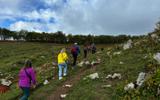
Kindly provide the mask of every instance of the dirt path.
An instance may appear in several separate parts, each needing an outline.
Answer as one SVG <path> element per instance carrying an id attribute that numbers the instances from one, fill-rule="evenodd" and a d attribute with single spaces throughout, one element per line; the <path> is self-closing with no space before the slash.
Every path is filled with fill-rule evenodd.
<path id="1" fill-rule="evenodd" d="M 73 88 L 75 84 L 77 84 L 82 77 L 82 76 L 86 74 L 87 70 L 88 71 L 94 72 L 96 70 L 96 66 L 94 66 L 88 69 L 84 68 L 83 68 L 79 70 L 75 76 L 70 78 L 64 82 L 61 86 L 58 86 L 56 90 L 48 97 L 47 96 L 47 100 L 62 100 L 62 98 L 60 98 L 60 95 L 63 94 L 67 94 L 71 88 L 67 87 L 65 87 L 63 86 L 67 84 L 72 85 Z"/>

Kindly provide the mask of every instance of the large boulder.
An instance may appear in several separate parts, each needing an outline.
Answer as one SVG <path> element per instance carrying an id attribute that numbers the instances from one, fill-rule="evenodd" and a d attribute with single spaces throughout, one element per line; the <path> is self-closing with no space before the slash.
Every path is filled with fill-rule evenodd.
<path id="1" fill-rule="evenodd" d="M 128 40 L 126 44 L 123 45 L 123 49 L 126 50 L 132 48 L 132 43 L 133 43 L 131 39 L 129 40 Z"/>
<path id="2" fill-rule="evenodd" d="M 156 53 L 153 58 L 160 64 L 160 53 Z"/>
<path id="3" fill-rule="evenodd" d="M 6 86 L 10 86 L 12 83 L 10 80 L 2 79 L 1 80 L 1 84 Z"/>
<path id="4" fill-rule="evenodd" d="M 140 73 L 139 74 L 139 75 L 136 81 L 136 84 L 139 86 L 141 86 L 145 80 L 146 73 L 142 72 Z"/>
<path id="5" fill-rule="evenodd" d="M 127 84 L 124 88 L 125 91 L 131 90 L 135 88 L 135 84 L 131 83 Z"/>

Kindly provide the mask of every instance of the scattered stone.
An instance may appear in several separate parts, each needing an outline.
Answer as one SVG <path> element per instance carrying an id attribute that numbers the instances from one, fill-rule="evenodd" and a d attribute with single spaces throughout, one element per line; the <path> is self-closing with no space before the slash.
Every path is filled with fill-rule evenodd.
<path id="1" fill-rule="evenodd" d="M 109 51 L 108 51 L 107 54 L 109 57 L 111 52 Z"/>
<path id="2" fill-rule="evenodd" d="M 141 86 L 145 80 L 146 73 L 142 72 L 140 73 L 139 74 L 139 75 L 136 81 L 136 84 L 139 86 Z"/>
<path id="3" fill-rule="evenodd" d="M 93 65 L 97 62 L 95 61 L 93 61 L 92 60 L 91 65 Z"/>
<path id="4" fill-rule="evenodd" d="M 133 89 L 134 89 L 135 85 L 136 84 L 130 83 L 128 84 L 124 87 L 125 92 L 126 91 Z"/>
<path id="5" fill-rule="evenodd" d="M 45 85 L 49 84 L 49 82 L 50 81 L 46 80 L 42 83 Z"/>
<path id="6" fill-rule="evenodd" d="M 125 92 L 126 91 L 136 88 L 138 85 L 139 87 L 142 86 L 143 82 L 144 83 L 146 75 L 146 73 L 142 72 L 140 73 L 139 74 L 139 75 L 135 83 L 134 85 L 134 83 L 130 83 L 124 87 Z"/>
<path id="7" fill-rule="evenodd" d="M 42 59 L 45 59 L 45 56 L 41 56 Z"/>
<path id="8" fill-rule="evenodd" d="M 160 83 L 157 89 L 157 96 L 159 96 L 160 94 Z"/>
<path id="9" fill-rule="evenodd" d="M 114 52 L 113 55 L 120 55 L 121 53 L 121 51 L 117 52 Z"/>
<path id="10" fill-rule="evenodd" d="M 117 79 L 121 79 L 121 74 L 117 73 L 114 73 L 112 77 L 112 79 L 119 78 Z"/>
<path id="11" fill-rule="evenodd" d="M 88 78 L 84 77 L 83 80 L 86 80 Z"/>
<path id="12" fill-rule="evenodd" d="M 114 73 L 112 76 L 111 74 L 107 75 L 106 79 L 112 78 L 110 79 L 117 79 L 115 78 L 121 79 L 121 74 L 119 73 Z"/>
<path id="13" fill-rule="evenodd" d="M 120 64 L 124 64 L 125 63 L 121 61 Z"/>
<path id="14" fill-rule="evenodd" d="M 92 74 L 88 75 L 90 76 L 86 76 L 93 80 L 97 78 L 99 78 L 99 77 L 98 73 L 94 73 Z"/>
<path id="15" fill-rule="evenodd" d="M 86 60 L 85 65 L 90 65 L 90 63 L 91 62 L 87 61 Z"/>
<path id="16" fill-rule="evenodd" d="M 137 42 L 136 43 L 135 41 L 134 46 L 137 46 L 141 44 L 139 41 Z"/>
<path id="17" fill-rule="evenodd" d="M 65 85 L 64 86 L 64 87 L 69 88 L 73 87 L 71 86 L 73 85 L 67 84 Z"/>
<path id="18" fill-rule="evenodd" d="M 78 67 L 82 67 L 83 66 L 85 62 L 83 61 L 82 61 L 76 65 L 80 66 Z"/>
<path id="19" fill-rule="evenodd" d="M 101 61 L 92 61 L 91 64 L 93 66 L 101 63 L 99 62 Z"/>
<path id="20" fill-rule="evenodd" d="M 123 49 L 126 50 L 130 48 L 132 48 L 132 43 L 133 43 L 131 39 L 127 41 L 127 43 L 123 45 Z"/>
<path id="21" fill-rule="evenodd" d="M 99 51 L 95 53 L 99 54 L 102 52 Z"/>
<path id="22" fill-rule="evenodd" d="M 102 60 L 99 58 L 96 60 L 99 62 Z"/>
<path id="23" fill-rule="evenodd" d="M 12 83 L 10 80 L 2 79 L 1 80 L 1 84 L 6 86 L 10 86 Z"/>
<path id="24" fill-rule="evenodd" d="M 59 96 L 63 99 L 66 98 L 67 94 L 62 94 Z"/>
<path id="25" fill-rule="evenodd" d="M 146 55 L 142 58 L 145 59 L 149 56 Z"/>
<path id="26" fill-rule="evenodd" d="M 159 38 L 157 34 L 152 34 L 151 37 L 153 40 L 157 40 Z"/>
<path id="27" fill-rule="evenodd" d="M 156 53 L 153 58 L 160 64 L 160 53 Z"/>
<path id="28" fill-rule="evenodd" d="M 112 78 L 112 75 L 110 74 L 108 75 L 107 75 L 106 79 Z"/>

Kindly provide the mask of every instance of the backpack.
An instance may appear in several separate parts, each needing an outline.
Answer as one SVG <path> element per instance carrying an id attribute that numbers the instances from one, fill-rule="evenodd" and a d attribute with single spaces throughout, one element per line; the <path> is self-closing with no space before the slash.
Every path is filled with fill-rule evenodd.
<path id="1" fill-rule="evenodd" d="M 76 53 L 77 50 L 76 47 L 72 47 L 71 49 L 71 53 Z"/>
<path id="2" fill-rule="evenodd" d="M 26 69 L 24 69 L 25 73 L 29 79 L 29 84 L 31 84 L 31 80 L 32 80 L 31 76 L 29 74 Z"/>

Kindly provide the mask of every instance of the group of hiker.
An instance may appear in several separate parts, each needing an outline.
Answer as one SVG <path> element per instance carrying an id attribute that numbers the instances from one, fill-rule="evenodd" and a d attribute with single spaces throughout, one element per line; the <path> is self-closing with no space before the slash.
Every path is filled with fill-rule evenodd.
<path id="1" fill-rule="evenodd" d="M 18 86 L 22 89 L 23 93 L 23 96 L 19 99 L 22 100 L 28 100 L 28 98 L 30 94 L 30 89 L 31 87 L 35 88 L 36 86 L 36 72 L 32 66 L 32 62 L 30 60 L 26 60 L 23 68 L 20 70 L 19 75 L 19 79 Z M 68 55 L 66 51 L 66 48 L 62 48 L 59 53 L 58 56 L 58 79 L 60 80 L 67 75 L 67 70 L 68 62 L 69 60 Z M 80 48 L 78 44 L 77 43 L 73 43 L 75 44 L 70 48 L 70 52 L 71 52 L 73 58 L 72 69 L 75 69 L 77 61 L 77 59 L 78 55 L 82 52 L 80 52 Z M 92 52 L 93 55 L 96 51 L 96 47 L 94 43 L 91 45 L 89 45 L 85 44 L 83 49 L 84 53 L 84 59 L 86 59 L 87 58 L 87 54 L 90 52 Z"/>

